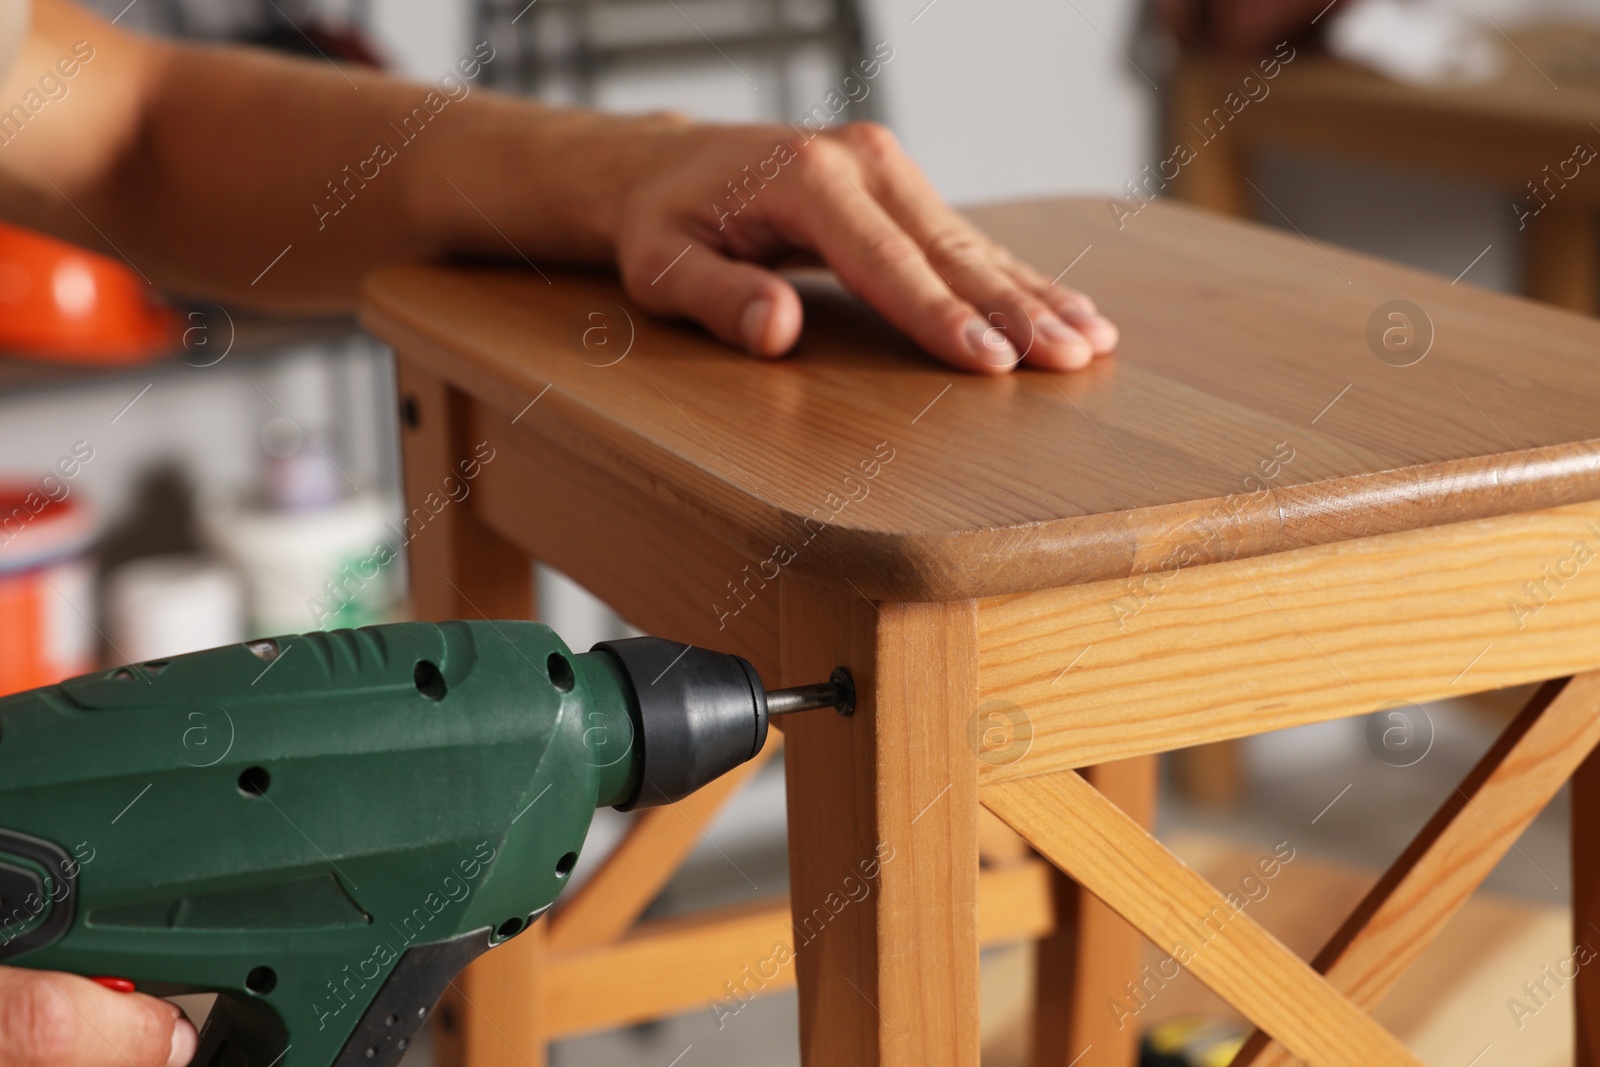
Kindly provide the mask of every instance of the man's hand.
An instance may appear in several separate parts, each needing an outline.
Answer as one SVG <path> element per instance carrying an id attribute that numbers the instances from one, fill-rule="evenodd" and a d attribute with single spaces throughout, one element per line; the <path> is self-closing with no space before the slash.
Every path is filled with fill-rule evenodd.
<path id="1" fill-rule="evenodd" d="M 759 356 L 779 356 L 794 346 L 801 328 L 801 303 L 793 287 L 765 266 L 802 252 L 814 253 L 836 272 L 843 283 L 929 352 L 958 368 L 1000 374 L 1020 363 L 1048 369 L 1079 369 L 1116 347 L 1117 330 L 1082 293 L 1064 289 L 984 236 L 946 205 L 885 127 L 859 123 L 807 137 L 788 127 L 681 126 L 644 135 L 649 144 L 631 157 L 637 180 L 624 194 L 612 240 L 629 296 L 652 312 L 695 318 L 718 336 Z"/>
<path id="2" fill-rule="evenodd" d="M 349 311 L 364 273 L 382 262 L 464 255 L 538 264 L 616 264 L 631 296 L 650 311 L 696 319 L 719 337 L 763 357 L 780 356 L 796 343 L 803 313 L 795 290 L 769 268 L 798 254 L 821 258 L 849 288 L 934 355 L 963 369 L 1000 374 L 1020 364 L 1056 370 L 1079 368 L 1116 347 L 1117 331 L 1084 295 L 1062 288 L 982 235 L 951 210 L 883 127 L 860 123 L 813 133 L 803 127 L 696 125 L 667 116 L 620 117 L 542 105 L 488 92 L 484 71 L 498 60 L 485 41 L 430 84 L 407 83 L 372 72 L 236 49 L 192 46 L 133 36 L 62 0 L 35 0 L 29 40 L 0 90 L 0 111 L 48 82 L 56 95 L 17 132 L 0 131 L 0 215 L 126 259 L 151 281 L 175 293 L 286 311 Z"/>
<path id="3" fill-rule="evenodd" d="M 172 1003 L 142 995 L 113 992 L 85 978 L 67 974 L 0 967 L 0 1067 L 183 1067 L 195 1054 L 197 1039 L 194 1028 Z"/>

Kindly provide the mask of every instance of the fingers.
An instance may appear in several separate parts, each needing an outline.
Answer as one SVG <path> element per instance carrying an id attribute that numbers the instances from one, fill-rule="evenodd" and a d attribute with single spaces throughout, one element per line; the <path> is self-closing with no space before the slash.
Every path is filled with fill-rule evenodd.
<path id="1" fill-rule="evenodd" d="M 659 230 L 646 234 L 621 250 L 623 277 L 629 295 L 645 309 L 661 315 L 693 317 L 718 337 L 757 356 L 771 358 L 784 354 L 798 339 L 802 316 L 800 300 L 792 286 L 774 273 L 751 264 L 729 260 L 710 246 L 695 243 L 677 230 Z"/>
<path id="2" fill-rule="evenodd" d="M 980 309 L 957 293 L 928 260 L 920 247 L 853 181 L 848 169 L 826 154 L 838 148 L 820 140 L 808 145 L 794 165 L 810 159 L 798 176 L 807 191 L 800 203 L 804 210 L 790 213 L 786 221 L 797 239 L 820 253 L 844 284 L 932 354 L 959 368 L 986 373 L 1004 373 L 1016 365 L 1020 355 L 1007 334 L 1014 315 L 1009 308 Z"/>
<path id="3" fill-rule="evenodd" d="M 992 320 L 1000 319 L 999 308 L 1010 312 L 1007 331 L 1021 358 L 1033 365 L 1056 369 L 1080 369 L 1091 363 L 1095 353 L 1086 338 L 1064 320 L 1044 297 L 1044 288 L 1022 283 L 1016 274 L 1007 270 L 990 241 L 937 200 L 900 205 L 911 220 L 910 233 L 927 251 L 931 262 L 958 292 L 977 305 Z"/>
<path id="4" fill-rule="evenodd" d="M 858 124 L 793 141 L 784 130 L 776 148 L 770 147 L 771 129 L 713 131 L 689 141 L 679 169 L 637 193 L 615 235 L 626 290 L 645 310 L 695 318 L 720 338 L 759 356 L 774 357 L 790 349 L 797 339 L 803 314 L 797 292 L 782 277 L 750 261 L 776 263 L 797 250 L 815 252 L 853 292 L 933 355 L 956 367 L 984 373 L 1006 373 L 1022 362 L 1049 369 L 1079 369 L 1115 347 L 1118 333 L 1085 296 L 1060 286 L 988 239 L 950 209 L 882 127 Z M 723 173 L 750 172 L 742 187 L 737 210 L 723 210 L 728 198 L 712 193 L 713 226 L 705 219 L 705 187 Z M 758 151 L 767 156 L 754 170 L 743 160 Z"/>
<path id="5" fill-rule="evenodd" d="M 1105 355 L 1115 350 L 1119 337 L 1119 330 L 1111 321 L 1103 316 L 1088 296 L 1076 290 L 1057 284 L 1029 265 L 1018 260 L 1008 252 L 1000 251 L 1008 270 L 1020 285 L 1030 288 L 1055 310 L 1058 315 L 1088 340 L 1096 356 Z"/>
<path id="6" fill-rule="evenodd" d="M 143 995 L 114 992 L 75 975 L 0 967 L 0 1067 L 182 1067 L 193 1056 L 196 1046 L 195 1030 L 173 1004 Z"/>
<path id="7" fill-rule="evenodd" d="M 873 191 L 886 211 L 927 255 L 931 264 L 957 293 L 984 312 L 986 318 L 1009 317 L 1014 321 L 1007 331 L 1023 359 L 1031 365 L 1054 369 L 1077 369 L 1114 349 L 1118 338 L 1116 329 L 1083 295 L 1061 287 L 996 245 L 948 207 L 883 126 L 857 124 L 842 128 L 836 135 L 861 157 Z"/>
<path id="8" fill-rule="evenodd" d="M 1056 369 L 1080 370 L 1091 362 L 1095 353 L 1085 337 L 1065 321 L 1034 287 L 1024 285 L 999 265 L 989 248 L 988 241 L 963 223 L 925 238 L 931 261 L 949 278 L 953 288 L 995 317 L 994 308 L 1016 309 L 1017 314 L 1008 331 L 1022 358 L 1032 365 Z"/>

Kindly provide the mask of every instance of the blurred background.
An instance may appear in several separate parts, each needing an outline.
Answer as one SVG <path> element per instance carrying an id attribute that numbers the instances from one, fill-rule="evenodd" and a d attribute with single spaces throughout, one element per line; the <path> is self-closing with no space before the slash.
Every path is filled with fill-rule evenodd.
<path id="1" fill-rule="evenodd" d="M 1169 196 L 1417 266 L 1465 284 L 1516 292 L 1594 314 L 1597 285 L 1595 148 L 1600 116 L 1600 0 L 862 0 L 94 0 L 104 16 L 151 34 L 246 42 L 436 80 L 483 41 L 495 50 L 485 77 L 496 89 L 611 110 L 674 108 L 708 120 L 801 120 L 867 55 L 892 56 L 836 121 L 867 117 L 889 124 L 946 197 L 958 203 L 1063 195 L 1103 198 L 1113 216 Z M 404 617 L 405 561 L 372 561 L 374 542 L 401 540 L 395 399 L 390 354 L 345 320 L 267 321 L 246 311 L 157 298 L 129 266 L 0 226 L 0 655 L 0 692 L 21 689 L 90 669 L 264 635 Z M 1163 840 L 1223 885 L 1281 840 L 1302 850 L 1258 916 L 1293 947 L 1310 952 L 1479 756 L 1522 694 L 1507 693 L 1296 730 L 1171 759 L 1159 818 Z M 1537 823 L 1419 971 L 1389 999 L 1387 1022 L 1432 1063 L 1566 1064 L 1571 1005 L 1557 989 L 1532 1017 L 1510 1010 L 1518 976 L 1567 958 L 1565 813 L 1560 802 Z M 555 1064 L 796 1063 L 794 996 L 780 991 L 719 1022 L 712 1011 L 561 1043 Z M 650 913 L 786 888 L 781 760 L 703 831 L 703 844 Z M 1235 1025 L 1202 990 L 1177 984 L 1137 1020 L 1153 1030 L 1148 1063 L 1225 1063 Z M 985 1062 L 1026 1060 L 1028 948 L 991 950 L 985 962 Z M 629 628 L 561 574 L 539 573 L 542 615 L 577 649 Z M 622 833 L 626 817 L 606 811 L 577 877 Z"/>

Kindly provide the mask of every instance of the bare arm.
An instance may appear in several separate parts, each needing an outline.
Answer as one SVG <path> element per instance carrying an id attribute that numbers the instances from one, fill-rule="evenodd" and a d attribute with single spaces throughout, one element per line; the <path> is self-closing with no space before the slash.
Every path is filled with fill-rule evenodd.
<path id="1" fill-rule="evenodd" d="M 174 291 L 288 311 L 350 308 L 363 272 L 379 262 L 470 254 L 554 262 L 616 263 L 632 298 L 654 312 L 696 318 L 720 337 L 759 355 L 781 355 L 798 337 L 802 309 L 793 288 L 767 266 L 797 251 L 818 253 L 849 287 L 932 353 L 966 369 L 1003 373 L 1019 361 L 1059 370 L 1082 366 L 1115 346 L 1116 330 L 1082 294 L 1059 288 L 975 231 L 947 207 L 883 128 L 859 123 L 814 135 L 788 126 L 708 126 L 666 116 L 620 117 L 545 107 L 480 88 L 487 46 L 466 57 L 449 79 L 429 85 L 240 49 L 177 45 L 129 35 L 60 0 L 36 0 L 33 31 L 0 96 L 0 109 L 22 100 L 51 72 L 65 94 L 48 100 L 13 135 L 0 112 L 0 211 L 25 224 L 104 250 L 109 243 L 158 283 Z M 59 63 L 91 49 L 68 79 Z"/>

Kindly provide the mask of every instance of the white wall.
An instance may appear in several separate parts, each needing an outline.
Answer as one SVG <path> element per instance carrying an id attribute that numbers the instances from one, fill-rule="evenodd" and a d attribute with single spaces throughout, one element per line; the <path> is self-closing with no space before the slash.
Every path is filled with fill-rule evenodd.
<path id="1" fill-rule="evenodd" d="M 442 3 L 437 0 L 373 0 L 370 9 L 370 28 L 385 58 L 400 72 L 422 79 L 436 79 L 471 50 L 468 5 L 457 0 Z"/>
<path id="2" fill-rule="evenodd" d="M 864 14 L 868 41 L 887 41 L 896 51 L 875 87 L 889 122 L 946 197 L 963 202 L 1058 193 L 1108 193 L 1136 174 L 1148 155 L 1154 112 L 1154 89 L 1117 50 L 1131 54 L 1130 36 L 1139 5 L 1118 0 L 982 0 L 866 0 Z M 739 64 L 744 76 L 716 59 L 691 71 L 623 73 L 601 88 L 602 104 L 616 110 L 675 107 L 708 119 L 747 120 L 772 116 L 767 71 L 746 61 Z M 373 27 L 385 49 L 409 73 L 423 78 L 437 74 L 468 48 L 467 4 L 414 0 L 373 0 Z M 830 87 L 827 75 L 806 78 L 819 98 Z"/>
<path id="3" fill-rule="evenodd" d="M 924 0 L 879 0 L 871 5 L 873 33 L 895 45 L 897 57 L 885 73 L 889 122 L 946 197 L 959 202 L 1066 193 L 1109 194 L 1134 175 L 1149 156 L 1155 111 L 1154 90 L 1118 51 L 1131 53 L 1130 32 L 1139 5 L 1121 0 L 1074 0 L 1070 3 L 1027 0 Z"/>
<path id="4" fill-rule="evenodd" d="M 1264 158 L 1254 179 L 1282 212 L 1311 238 L 1361 250 L 1453 279 L 1472 266 L 1460 283 L 1509 292 L 1520 291 L 1522 245 L 1511 207 L 1513 192 L 1484 184 L 1395 169 L 1331 162 L 1312 156 Z M 1286 228 L 1282 215 L 1262 204 L 1256 215 L 1263 222 Z"/>

